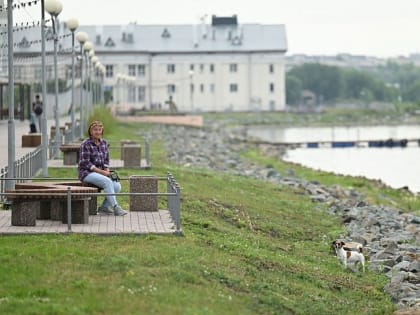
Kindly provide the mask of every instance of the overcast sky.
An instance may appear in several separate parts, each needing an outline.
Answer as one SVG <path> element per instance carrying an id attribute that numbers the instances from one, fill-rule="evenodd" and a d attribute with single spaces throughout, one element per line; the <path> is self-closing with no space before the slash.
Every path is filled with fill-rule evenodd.
<path id="1" fill-rule="evenodd" d="M 141 24 L 200 24 L 200 17 L 207 16 L 206 21 L 210 23 L 211 15 L 226 16 L 237 15 L 239 23 L 285 24 L 288 41 L 288 55 L 301 53 L 311 55 L 315 54 L 334 55 L 338 53 L 346 53 L 387 57 L 391 57 L 420 52 L 420 0 L 260 0 L 256 1 L 238 0 L 154 0 L 143 1 L 138 0 L 62 0 L 63 10 L 60 15 L 61 21 L 73 17 L 77 18 L 81 24 L 126 24 L 130 22 Z M 39 18 L 33 7 L 13 11 L 15 23 L 22 20 L 34 21 Z M 28 2 L 28 0 L 15 1 L 13 3 Z"/>

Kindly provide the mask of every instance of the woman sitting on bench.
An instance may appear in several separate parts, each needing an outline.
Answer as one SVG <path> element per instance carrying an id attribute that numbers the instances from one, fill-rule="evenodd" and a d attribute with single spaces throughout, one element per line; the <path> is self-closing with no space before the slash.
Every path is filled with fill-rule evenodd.
<path id="1" fill-rule="evenodd" d="M 80 181 L 87 183 L 92 184 L 103 189 L 105 194 L 107 194 L 102 204 L 98 209 L 98 214 L 113 214 L 116 216 L 122 216 L 128 214 L 117 203 L 116 196 L 111 194 L 117 193 L 121 191 L 121 185 L 118 181 L 114 181 L 110 178 L 109 159 L 109 148 L 107 141 L 102 138 L 104 129 L 101 121 L 93 121 L 89 126 L 88 130 L 89 138 L 82 142 L 80 148 L 78 170 Z"/>

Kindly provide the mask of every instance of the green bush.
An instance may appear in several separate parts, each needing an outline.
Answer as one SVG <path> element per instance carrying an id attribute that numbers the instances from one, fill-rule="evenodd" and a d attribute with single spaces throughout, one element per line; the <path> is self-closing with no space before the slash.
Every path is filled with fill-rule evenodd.
<path id="1" fill-rule="evenodd" d="M 117 123 L 111 111 L 108 107 L 100 106 L 96 106 L 89 117 L 86 129 L 86 137 L 88 134 L 88 130 L 87 130 L 90 123 L 96 120 L 98 120 L 102 122 L 104 126 L 104 132 L 105 134 L 109 134 L 113 132 L 115 130 Z"/>

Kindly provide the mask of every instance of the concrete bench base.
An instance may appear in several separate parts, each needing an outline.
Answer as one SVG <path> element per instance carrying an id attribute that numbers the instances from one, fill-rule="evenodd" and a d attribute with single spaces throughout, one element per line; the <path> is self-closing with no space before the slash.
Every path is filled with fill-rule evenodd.
<path id="1" fill-rule="evenodd" d="M 124 155 L 125 153 L 123 147 L 126 145 L 138 145 L 138 143 L 136 141 L 132 140 L 121 140 L 121 153 L 120 151 L 121 156 L 121 160 L 125 161 L 124 160 Z"/>
<path id="2" fill-rule="evenodd" d="M 122 155 L 123 159 L 124 167 L 140 167 L 141 165 L 141 146 L 137 144 L 126 144 L 122 146 Z"/>
<path id="3" fill-rule="evenodd" d="M 36 226 L 36 219 L 49 219 L 57 221 L 61 221 L 66 224 L 67 222 L 67 201 L 63 201 L 56 199 L 58 200 L 46 201 L 38 201 L 30 200 L 24 201 L 14 200 L 12 206 L 12 226 Z M 89 223 L 89 204 L 90 198 L 85 198 L 71 201 L 71 206 L 72 224 L 85 224 Z"/>
<path id="4" fill-rule="evenodd" d="M 11 224 L 14 226 L 36 226 L 36 215 L 40 208 L 40 202 L 25 200 L 27 201 L 14 201 L 12 205 L 12 211 Z"/>
<path id="5" fill-rule="evenodd" d="M 85 224 L 89 223 L 89 202 L 90 198 L 83 198 L 85 199 L 73 200 L 71 203 L 71 223 L 74 224 Z M 61 201 L 62 207 L 61 206 L 62 211 L 62 223 L 63 223 L 67 224 L 68 220 L 67 209 L 67 201 Z"/>
<path id="6" fill-rule="evenodd" d="M 155 176 L 144 176 L 134 175 L 129 178 L 130 193 L 158 193 L 158 178 Z M 158 196 L 153 196 L 130 195 L 130 211 L 158 211 Z"/>
<path id="7" fill-rule="evenodd" d="M 32 133 L 34 134 L 28 134 L 22 135 L 22 147 L 37 147 L 41 145 L 41 134 L 37 133 Z"/>
<path id="8" fill-rule="evenodd" d="M 12 225 L 19 226 L 36 226 L 36 219 L 50 219 L 67 223 L 67 195 L 69 187 L 71 192 L 80 194 L 72 196 L 71 203 L 72 219 L 72 223 L 77 224 L 86 224 L 89 220 L 89 210 L 91 197 L 99 190 L 97 188 L 84 186 L 83 183 L 78 182 L 70 183 L 44 183 L 39 182 L 35 183 L 17 183 L 15 189 L 7 191 L 6 198 L 12 202 Z M 96 213 L 96 204 L 95 206 L 95 215 Z"/>
<path id="9" fill-rule="evenodd" d="M 50 138 L 53 139 L 55 138 L 55 134 L 56 134 L 55 130 L 56 130 L 55 126 L 51 126 L 50 129 Z M 66 126 L 61 126 L 59 127 L 60 129 L 60 135 L 63 136 L 64 136 L 66 128 Z"/>
<path id="10" fill-rule="evenodd" d="M 63 165 L 77 165 L 79 160 L 79 158 L 80 144 L 66 144 L 61 146 L 60 145 L 60 149 L 63 153 Z"/>
<path id="11" fill-rule="evenodd" d="M 77 165 L 79 160 L 79 152 L 78 150 L 76 151 L 65 151 L 63 155 L 63 165 Z"/>

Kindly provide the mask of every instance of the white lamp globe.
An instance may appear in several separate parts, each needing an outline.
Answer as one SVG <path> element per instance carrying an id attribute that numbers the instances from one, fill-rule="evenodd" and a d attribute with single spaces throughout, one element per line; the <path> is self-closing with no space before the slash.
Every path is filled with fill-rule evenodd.
<path id="1" fill-rule="evenodd" d="M 97 56 L 93 56 L 91 59 L 91 61 L 95 66 L 98 61 L 99 60 Z"/>
<path id="2" fill-rule="evenodd" d="M 71 18 L 67 20 L 66 24 L 68 29 L 73 32 L 79 27 L 79 23 L 77 19 L 75 18 Z"/>
<path id="3" fill-rule="evenodd" d="M 88 34 L 85 32 L 84 32 L 80 31 L 82 32 L 77 32 L 76 35 L 76 39 L 79 43 L 84 44 L 88 39 Z"/>
<path id="4" fill-rule="evenodd" d="M 61 12 L 63 8 L 62 2 L 59 0 L 45 0 L 44 5 L 46 11 L 50 14 L 54 16 L 58 16 Z"/>
<path id="5" fill-rule="evenodd" d="M 93 49 L 93 45 L 90 41 L 86 41 L 83 46 L 84 51 L 87 52 L 88 52 Z"/>

